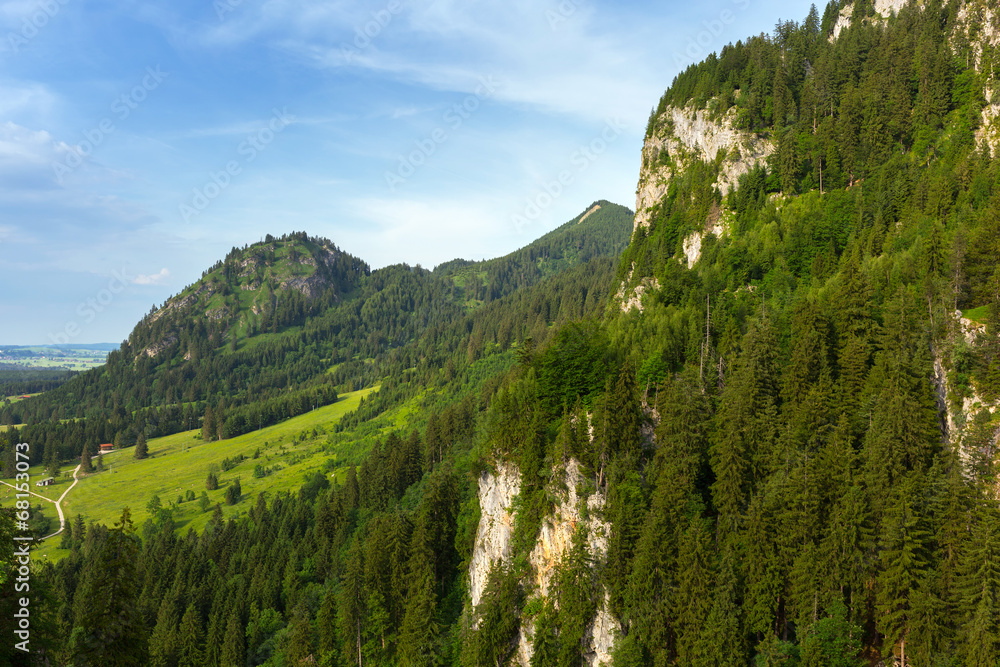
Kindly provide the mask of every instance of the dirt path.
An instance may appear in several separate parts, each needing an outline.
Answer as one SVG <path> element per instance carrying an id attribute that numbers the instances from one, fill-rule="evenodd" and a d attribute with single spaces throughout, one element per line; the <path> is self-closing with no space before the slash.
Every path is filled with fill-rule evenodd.
<path id="1" fill-rule="evenodd" d="M 74 469 L 73 474 L 74 481 L 61 495 L 56 501 L 31 491 L 28 491 L 29 494 L 55 504 L 60 522 L 60 526 L 58 530 L 51 534 L 40 538 L 38 541 L 44 540 L 59 534 L 65 529 L 66 522 L 63 510 L 61 506 L 62 501 L 78 482 L 78 473 L 82 464 L 80 464 Z M 17 490 L 17 487 L 5 481 L 0 481 L 1 483 Z"/>

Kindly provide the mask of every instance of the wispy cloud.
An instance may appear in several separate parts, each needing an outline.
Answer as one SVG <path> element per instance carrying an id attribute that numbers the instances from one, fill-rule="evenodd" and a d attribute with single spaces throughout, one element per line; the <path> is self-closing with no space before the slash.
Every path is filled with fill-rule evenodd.
<path id="1" fill-rule="evenodd" d="M 160 285 L 165 284 L 170 275 L 170 271 L 166 268 L 163 268 L 157 273 L 149 275 L 140 274 L 133 278 L 132 283 L 138 285 Z"/>

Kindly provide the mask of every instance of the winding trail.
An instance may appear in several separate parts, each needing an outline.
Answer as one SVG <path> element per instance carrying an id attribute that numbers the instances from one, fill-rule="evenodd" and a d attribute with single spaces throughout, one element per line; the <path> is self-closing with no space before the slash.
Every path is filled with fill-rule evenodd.
<path id="1" fill-rule="evenodd" d="M 82 464 L 78 464 L 73 473 L 73 482 L 61 495 L 56 501 L 49 498 L 29 490 L 28 493 L 42 499 L 55 504 L 60 522 L 60 526 L 58 530 L 51 534 L 37 539 L 40 541 L 53 537 L 63 532 L 66 523 L 64 514 L 61 503 L 68 493 L 75 487 L 79 480 L 78 473 Z M 4 481 L 0 481 L 3 484 L 17 490 L 17 486 Z"/>

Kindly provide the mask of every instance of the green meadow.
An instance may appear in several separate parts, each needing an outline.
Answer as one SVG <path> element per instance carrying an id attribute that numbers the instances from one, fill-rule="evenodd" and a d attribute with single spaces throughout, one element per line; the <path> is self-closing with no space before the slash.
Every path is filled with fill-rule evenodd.
<path id="1" fill-rule="evenodd" d="M 328 437 L 337 421 L 345 414 L 357 408 L 362 398 L 377 390 L 378 386 L 341 395 L 337 402 L 261 430 L 222 441 L 204 442 L 198 429 L 148 441 L 149 458 L 140 461 L 134 458 L 132 447 L 103 455 L 104 471 L 84 476 L 63 501 L 63 510 L 69 523 L 80 513 L 87 523 L 102 523 L 110 527 L 120 518 L 124 507 L 130 507 L 134 524 L 139 529 L 151 516 L 147 506 L 154 495 L 158 496 L 162 507 L 170 509 L 179 534 L 192 529 L 199 533 L 208 522 L 217 503 L 221 505 L 224 516 L 230 518 L 246 513 L 261 492 L 295 491 L 318 471 L 330 476 L 343 475 L 345 461 L 338 461 L 336 448 Z M 41 466 L 31 468 L 31 491 L 56 500 L 72 483 L 73 466 L 65 466 L 56 483 L 48 487 L 36 487 L 34 483 L 45 476 Z M 61 535 L 39 544 L 35 558 L 58 559 L 69 552 L 58 548 Z M 231 506 L 225 503 L 226 490 L 239 477 L 243 500 Z M 0 506 L 10 506 L 15 499 L 13 489 L 3 485 L 0 489 Z M 214 470 L 219 479 L 219 489 L 210 491 L 205 488 L 209 470 Z M 46 515 L 57 516 L 54 504 L 33 497 L 32 506 L 42 503 Z M 211 502 L 206 512 L 201 509 L 199 499 L 204 490 Z M 223 460 L 237 461 L 242 454 L 243 460 L 223 471 Z M 261 477 L 254 477 L 257 466 L 268 473 Z M 196 500 L 183 500 L 189 491 L 193 492 Z"/>

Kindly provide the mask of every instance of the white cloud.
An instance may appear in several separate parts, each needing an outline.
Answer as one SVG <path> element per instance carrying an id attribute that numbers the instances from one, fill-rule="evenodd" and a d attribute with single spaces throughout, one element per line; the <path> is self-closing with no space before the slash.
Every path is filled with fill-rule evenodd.
<path id="1" fill-rule="evenodd" d="M 57 105 L 57 96 L 50 91 L 48 87 L 37 82 L 0 81 L 0 116 L 8 118 L 21 113 L 36 119 L 47 116 Z"/>
<path id="2" fill-rule="evenodd" d="M 171 274 L 167 268 L 162 268 L 159 273 L 148 275 L 140 274 L 133 279 L 131 283 L 138 285 L 160 285 L 164 284 Z"/>
<path id="3" fill-rule="evenodd" d="M 66 143 L 55 140 L 46 130 L 33 130 L 8 121 L 0 124 L 0 192 L 22 192 L 26 190 L 51 189 L 57 186 L 54 164 L 63 160 L 73 151 Z"/>

